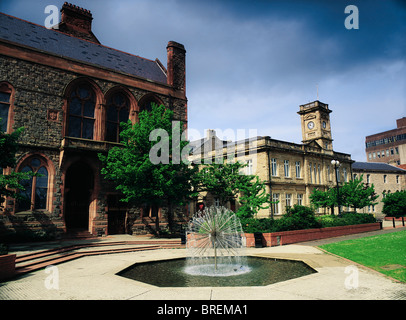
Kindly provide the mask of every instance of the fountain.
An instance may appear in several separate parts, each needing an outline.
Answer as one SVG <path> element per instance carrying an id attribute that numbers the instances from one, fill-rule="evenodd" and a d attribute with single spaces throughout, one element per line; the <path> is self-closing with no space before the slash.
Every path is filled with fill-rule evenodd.
<path id="1" fill-rule="evenodd" d="M 223 207 L 210 207 L 197 213 L 190 222 L 186 233 L 187 241 L 187 250 L 188 254 L 185 272 L 192 275 L 219 276 L 232 276 L 245 273 L 250 272 L 243 250 L 245 247 L 245 238 L 239 218 L 231 211 Z"/>
<path id="2" fill-rule="evenodd" d="M 240 221 L 234 213 L 223 207 L 211 207 L 196 214 L 188 225 L 186 236 L 187 242 L 186 248 L 187 253 L 186 258 L 166 259 L 136 263 L 119 272 L 118 275 L 138 281 L 161 287 L 211 287 L 224 286 L 228 287 L 251 286 L 262 286 L 314 273 L 315 271 L 303 262 L 290 260 L 261 257 L 246 256 L 244 252 L 245 246 L 245 236 Z"/>

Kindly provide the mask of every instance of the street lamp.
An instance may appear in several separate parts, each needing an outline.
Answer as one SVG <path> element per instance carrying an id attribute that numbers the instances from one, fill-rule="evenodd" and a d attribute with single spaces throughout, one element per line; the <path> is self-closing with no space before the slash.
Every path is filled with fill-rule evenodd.
<path id="1" fill-rule="evenodd" d="M 334 160 L 334 158 L 331 162 L 335 169 L 336 178 L 337 192 L 337 196 L 338 212 L 338 216 L 341 216 L 340 200 L 339 191 L 338 171 L 339 165 L 340 167 L 340 162 L 338 160 Z"/>

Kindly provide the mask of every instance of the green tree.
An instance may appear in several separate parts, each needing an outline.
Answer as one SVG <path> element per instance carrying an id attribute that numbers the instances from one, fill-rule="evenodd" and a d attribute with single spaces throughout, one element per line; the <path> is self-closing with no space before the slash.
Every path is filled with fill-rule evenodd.
<path id="1" fill-rule="evenodd" d="M 331 213 L 334 214 L 334 207 L 337 202 L 337 198 L 336 191 L 334 188 L 332 188 L 326 191 L 322 191 L 318 189 L 314 189 L 312 193 L 309 198 L 310 198 L 311 203 L 317 208 L 331 208 Z"/>
<path id="2" fill-rule="evenodd" d="M 343 185 L 340 189 L 340 193 L 342 196 L 342 205 L 348 206 L 353 208 L 356 213 L 356 209 L 360 209 L 370 205 L 374 205 L 378 203 L 374 201 L 379 197 L 375 192 L 374 185 L 369 186 L 363 182 L 363 177 L 362 175 L 358 178 L 356 178 L 348 182 L 343 184 Z"/>
<path id="3" fill-rule="evenodd" d="M 363 177 L 361 176 L 343 184 L 343 185 L 339 187 L 339 199 L 337 193 L 337 187 L 331 188 L 326 191 L 322 191 L 315 188 L 310 196 L 311 203 L 317 207 L 328 207 L 332 208 L 332 215 L 334 206 L 348 206 L 353 208 L 354 212 L 359 209 L 369 205 L 376 205 L 375 201 L 378 197 L 375 192 L 374 185 L 369 186 L 362 182 Z"/>
<path id="4" fill-rule="evenodd" d="M 253 217 L 257 214 L 260 209 L 265 209 L 269 208 L 269 203 L 270 195 L 266 191 L 266 187 L 263 181 L 260 181 L 259 177 L 255 176 L 253 180 L 251 180 L 247 183 L 243 184 L 239 186 L 239 190 L 241 191 L 241 195 L 239 199 L 240 205 L 241 205 L 236 214 L 240 218 L 244 219 Z"/>
<path id="5" fill-rule="evenodd" d="M 406 216 L 406 190 L 402 190 L 404 191 L 397 191 L 393 193 L 387 193 L 385 197 L 382 199 L 383 205 L 384 203 L 382 213 L 386 214 L 387 216 L 394 217 L 399 217 Z"/>
<path id="6" fill-rule="evenodd" d="M 240 195 L 239 201 L 241 205 L 236 215 L 242 218 L 248 218 L 253 216 L 261 209 L 269 208 L 266 204 L 269 200 L 269 196 L 266 192 L 265 184 L 256 176 L 242 174 L 241 171 L 247 165 L 237 161 L 238 162 L 228 162 L 218 163 L 214 162 L 203 167 L 199 172 L 197 176 L 197 181 L 196 185 L 199 192 L 209 192 L 214 195 L 219 199 L 220 205 L 224 206 L 228 201 L 235 200 Z"/>
<path id="7" fill-rule="evenodd" d="M 120 135 L 122 146 L 113 147 L 107 155 L 99 154 L 100 159 L 104 165 L 102 172 L 106 179 L 114 181 L 117 189 L 125 196 L 120 200 L 139 207 L 149 205 L 156 213 L 159 207 L 164 207 L 168 209 L 167 216 L 170 228 L 172 227 L 173 215 L 173 206 L 184 205 L 189 198 L 196 195 L 192 183 L 197 168 L 188 165 L 184 159 L 180 159 L 180 152 L 188 144 L 173 133 L 180 133 L 182 125 L 179 121 L 173 121 L 173 111 L 167 109 L 163 106 L 152 105 L 152 111 L 142 111 L 139 115 L 139 122 L 132 125 L 130 121 L 126 123 L 120 123 L 123 129 Z M 157 214 L 156 219 L 156 231 L 159 235 L 159 218 Z"/>
<path id="8" fill-rule="evenodd" d="M 24 129 L 25 128 L 20 128 L 9 134 L 4 132 L 0 132 L 0 208 L 8 196 L 9 196 L 18 200 L 23 198 L 18 191 L 20 190 L 24 190 L 24 187 L 19 182 L 26 179 L 29 179 L 34 175 L 30 172 L 26 173 L 18 172 L 14 172 L 14 171 L 7 175 L 3 175 L 3 169 L 7 167 L 14 167 L 16 164 L 16 160 L 15 155 L 18 150 L 18 145 L 17 141 Z M 0 120 L 1 123 L 1 117 Z"/>

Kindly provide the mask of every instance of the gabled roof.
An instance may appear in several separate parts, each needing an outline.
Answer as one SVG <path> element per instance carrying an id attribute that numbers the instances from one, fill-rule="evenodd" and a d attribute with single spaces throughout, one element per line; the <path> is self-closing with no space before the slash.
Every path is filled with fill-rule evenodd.
<path id="1" fill-rule="evenodd" d="M 49 29 L 44 27 L 0 12 L 0 41 L 3 40 L 39 50 L 52 54 L 81 61 L 87 63 L 121 72 L 135 76 L 166 84 L 167 80 L 166 74 L 158 61 L 150 60 L 114 49 L 92 42 L 71 36 L 55 30 Z"/>
<path id="2" fill-rule="evenodd" d="M 352 165 L 353 170 L 374 171 L 378 171 L 382 172 L 384 171 L 389 172 L 389 171 L 393 172 L 406 173 L 406 170 L 384 163 L 372 162 L 354 162 Z"/>

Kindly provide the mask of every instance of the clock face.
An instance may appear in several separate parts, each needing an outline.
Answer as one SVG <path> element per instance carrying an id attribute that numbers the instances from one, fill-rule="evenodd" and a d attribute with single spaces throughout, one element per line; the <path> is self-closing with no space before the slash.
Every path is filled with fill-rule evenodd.
<path id="1" fill-rule="evenodd" d="M 324 120 L 322 123 L 323 128 L 325 129 L 326 127 L 326 122 Z"/>
<path id="2" fill-rule="evenodd" d="M 312 121 L 310 121 L 307 126 L 308 126 L 309 129 L 313 129 L 314 127 L 314 122 Z"/>

